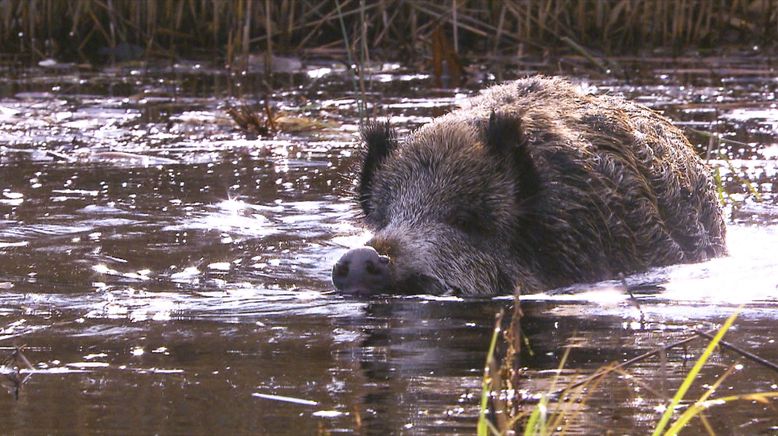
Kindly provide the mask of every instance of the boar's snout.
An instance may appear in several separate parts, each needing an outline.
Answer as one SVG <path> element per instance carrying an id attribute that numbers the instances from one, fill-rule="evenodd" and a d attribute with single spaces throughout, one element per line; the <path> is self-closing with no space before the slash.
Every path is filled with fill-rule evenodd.
<path id="1" fill-rule="evenodd" d="M 390 281 L 389 258 L 385 256 L 381 256 L 374 248 L 365 246 L 351 249 L 342 256 L 333 267 L 332 274 L 332 281 L 336 288 L 342 292 L 354 295 L 371 295 L 388 290 Z"/>

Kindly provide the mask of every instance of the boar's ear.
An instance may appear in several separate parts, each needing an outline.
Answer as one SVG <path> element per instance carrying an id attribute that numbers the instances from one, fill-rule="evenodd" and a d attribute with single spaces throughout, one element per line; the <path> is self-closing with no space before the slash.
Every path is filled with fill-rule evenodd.
<path id="1" fill-rule="evenodd" d="M 485 135 L 487 148 L 501 159 L 513 163 L 518 178 L 519 196 L 525 199 L 533 196 L 538 192 L 540 185 L 540 180 L 529 149 L 528 141 L 522 130 L 520 115 L 498 114 L 492 110 Z"/>
<path id="2" fill-rule="evenodd" d="M 490 115 L 486 132 L 486 141 L 487 145 L 491 151 L 500 155 L 505 155 L 514 154 L 518 148 L 526 148 L 526 140 L 522 131 L 521 121 L 519 117 L 505 114 L 498 114 L 493 110 Z"/>
<path id="3" fill-rule="evenodd" d="M 377 170 L 386 158 L 397 146 L 396 133 L 390 126 L 388 122 L 384 123 L 373 122 L 366 125 L 361 131 L 362 139 L 366 146 L 360 177 L 358 189 L 358 200 L 366 216 L 370 214 L 370 198 L 373 179 Z"/>

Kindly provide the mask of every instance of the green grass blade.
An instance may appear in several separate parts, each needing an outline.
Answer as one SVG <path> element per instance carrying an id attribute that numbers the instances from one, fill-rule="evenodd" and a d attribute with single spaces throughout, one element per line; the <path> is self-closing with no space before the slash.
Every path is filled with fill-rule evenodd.
<path id="1" fill-rule="evenodd" d="M 549 423 L 548 414 L 549 399 L 556 388 L 562 370 L 565 366 L 572 347 L 566 347 L 556 373 L 547 394 L 542 396 L 538 404 L 532 412 L 525 427 L 523 435 L 528 436 L 544 435 L 548 434 L 548 427 Z M 562 418 L 561 414 L 558 418 Z"/>
<path id="2" fill-rule="evenodd" d="M 717 167 L 714 173 L 714 177 L 716 188 L 717 195 L 720 203 L 723 207 L 726 203 L 725 198 L 725 192 L 723 187 L 723 183 L 721 175 L 720 169 L 721 168 Z"/>
<path id="3" fill-rule="evenodd" d="M 731 326 L 739 314 L 739 309 L 729 317 L 697 361 L 684 380 L 667 407 L 655 429 L 651 436 L 657 436 L 663 433 L 664 430 L 671 418 L 675 409 L 691 386 L 701 369 L 707 361 L 724 335 Z"/>
<path id="4" fill-rule="evenodd" d="M 675 435 L 682 430 L 689 421 L 701 412 L 711 407 L 737 401 L 749 401 L 766 402 L 771 398 L 778 398 L 778 392 L 768 392 L 764 393 L 760 393 L 740 394 L 696 403 L 686 410 L 666 432 L 667 435 Z"/>
<path id="5" fill-rule="evenodd" d="M 548 398 L 544 395 L 536 407 L 535 407 L 530 416 L 524 430 L 524 436 L 531 436 L 546 435 L 546 413 L 548 405 Z"/>
<path id="6" fill-rule="evenodd" d="M 488 436 L 490 424 L 486 416 L 490 391 L 490 383 L 491 377 L 489 373 L 490 364 L 494 358 L 494 354 L 498 337 L 501 330 L 500 323 L 501 317 L 499 315 L 491 340 L 487 356 L 482 383 L 482 393 L 481 398 L 479 418 L 477 426 L 477 436 Z"/>

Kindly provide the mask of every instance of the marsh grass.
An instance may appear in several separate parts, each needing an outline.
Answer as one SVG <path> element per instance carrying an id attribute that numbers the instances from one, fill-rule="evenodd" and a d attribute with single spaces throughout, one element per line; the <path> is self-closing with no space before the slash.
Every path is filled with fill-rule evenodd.
<path id="1" fill-rule="evenodd" d="M 515 55 L 531 51 L 542 53 L 560 47 L 595 47 L 607 55 L 631 52 L 641 48 L 664 47 L 679 50 L 690 47 L 707 48 L 730 44 L 763 45 L 773 41 L 778 20 L 778 6 L 771 0 L 714 1 L 704 0 L 669 1 L 665 0 L 506 0 L 497 2 L 488 0 L 276 0 L 144 0 L 0 0 L 0 46 L 3 52 L 28 56 L 32 58 L 55 57 L 91 59 L 127 44 L 137 46 L 147 56 L 176 57 L 194 52 L 217 53 L 229 62 L 244 58 L 249 52 L 284 53 L 343 54 L 345 44 L 356 53 L 367 54 L 367 47 L 378 56 L 407 59 L 428 49 L 435 30 L 442 27 L 457 53 Z"/>
<path id="2" fill-rule="evenodd" d="M 504 384 L 496 369 L 498 365 L 496 355 L 499 349 L 498 339 L 502 330 L 502 314 L 498 315 L 487 357 L 477 432 L 479 436 L 512 434 L 521 433 L 526 436 L 539 435 L 565 434 L 585 407 L 589 397 L 609 375 L 615 374 L 642 386 L 649 392 L 653 391 L 649 386 L 627 372 L 626 367 L 634 363 L 672 348 L 684 345 L 699 337 L 710 340 L 705 349 L 684 378 L 671 399 L 663 406 L 664 411 L 654 428 L 652 435 L 675 435 L 687 427 L 696 416 L 704 427 L 713 435 L 712 427 L 703 413 L 708 409 L 732 403 L 745 401 L 765 404 L 778 397 L 777 392 L 758 392 L 732 395 L 710 399 L 727 377 L 735 371 L 735 366 L 731 367 L 706 389 L 699 398 L 682 406 L 685 397 L 715 350 L 722 346 L 736 351 L 754 361 L 775 369 L 775 363 L 762 361 L 759 357 L 726 343 L 722 339 L 738 317 L 739 309 L 727 319 L 714 335 L 704 332 L 695 332 L 696 335 L 642 355 L 623 363 L 612 363 L 601 368 L 582 380 L 558 390 L 559 378 L 571 352 L 572 347 L 566 347 L 555 375 L 547 392 L 542 393 L 537 403 L 526 412 L 528 406 L 514 399 L 511 407 L 506 407 L 511 402 L 504 400 L 497 402 L 493 399 L 516 393 L 521 380 L 513 379 L 511 384 Z M 519 357 L 508 354 L 503 359 L 510 362 Z"/>
<path id="3" fill-rule="evenodd" d="M 703 352 L 682 382 L 675 394 L 669 403 L 654 430 L 651 436 L 657 436 L 664 434 L 664 430 L 672 417 L 676 409 L 694 382 L 703 366 L 705 365 L 725 334 L 733 324 L 738 315 L 739 311 L 730 316 L 725 322 Z M 705 401 L 715 390 L 720 384 L 723 379 L 720 378 L 697 402 Z M 668 430 L 668 434 L 674 434 L 678 432 L 686 424 L 677 422 L 670 428 L 675 429 L 675 433 Z"/>
<path id="4" fill-rule="evenodd" d="M 477 427 L 477 433 L 479 436 L 489 434 L 489 432 L 497 433 L 499 432 L 492 422 L 486 417 L 489 410 L 489 400 L 493 385 L 497 386 L 497 383 L 492 383 L 496 374 L 493 369 L 497 360 L 495 353 L 499 336 L 500 336 L 503 312 L 500 312 L 496 317 L 495 325 L 487 354 L 482 383 L 482 390 L 480 402 L 480 412 Z"/>
<path id="5" fill-rule="evenodd" d="M 762 196 L 759 191 L 756 184 L 749 178 L 745 171 L 736 169 L 727 153 L 721 147 L 722 144 L 726 143 L 749 149 L 754 145 L 722 137 L 719 133 L 700 130 L 687 127 L 686 130 L 691 133 L 702 136 L 708 139 L 708 146 L 704 157 L 707 162 L 714 157 L 722 161 L 728 172 L 730 178 L 736 183 L 740 184 L 756 202 L 763 202 Z M 728 202 L 734 204 L 739 202 L 730 196 L 731 189 L 726 189 L 724 180 L 721 173 L 721 167 L 717 166 L 714 170 L 713 175 L 717 196 L 722 205 L 726 205 Z"/>
<path id="6" fill-rule="evenodd" d="M 762 202 L 762 197 L 755 185 L 745 173 L 736 169 L 727 155 L 722 152 L 719 156 L 723 161 L 727 167 L 731 176 L 737 183 L 741 184 L 754 199 L 756 202 Z M 717 180 L 717 184 L 722 182 L 720 174 L 719 173 Z M 724 191 L 724 187 L 718 188 L 717 186 L 717 190 Z M 726 197 L 730 197 L 728 193 Z"/>

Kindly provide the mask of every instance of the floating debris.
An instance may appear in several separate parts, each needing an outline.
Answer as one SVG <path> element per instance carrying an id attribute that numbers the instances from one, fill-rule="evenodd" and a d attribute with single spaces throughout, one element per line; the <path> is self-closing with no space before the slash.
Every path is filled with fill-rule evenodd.
<path id="1" fill-rule="evenodd" d="M 34 370 L 33 366 L 23 353 L 24 345 L 20 346 L 16 346 L 8 357 L 5 358 L 0 365 L 0 383 L 13 394 L 15 399 L 18 400 L 20 391 L 23 384 L 31 377 L 32 373 L 28 373 L 26 376 L 22 377 L 21 373 L 22 369 Z"/>
<path id="2" fill-rule="evenodd" d="M 292 403 L 311 406 L 315 406 L 319 404 L 318 402 L 314 401 L 285 396 L 256 393 L 253 393 L 252 396 L 254 397 L 272 400 Z"/>
<path id="3" fill-rule="evenodd" d="M 300 133 L 323 130 L 323 129 L 336 127 L 333 123 L 317 120 L 312 118 L 294 115 L 283 112 L 275 112 L 271 109 L 269 104 L 265 101 L 264 108 L 264 114 L 262 114 L 253 107 L 248 106 L 232 107 L 227 107 L 226 112 L 241 130 L 250 135 L 254 135 L 262 137 L 266 137 L 276 133 Z"/>

